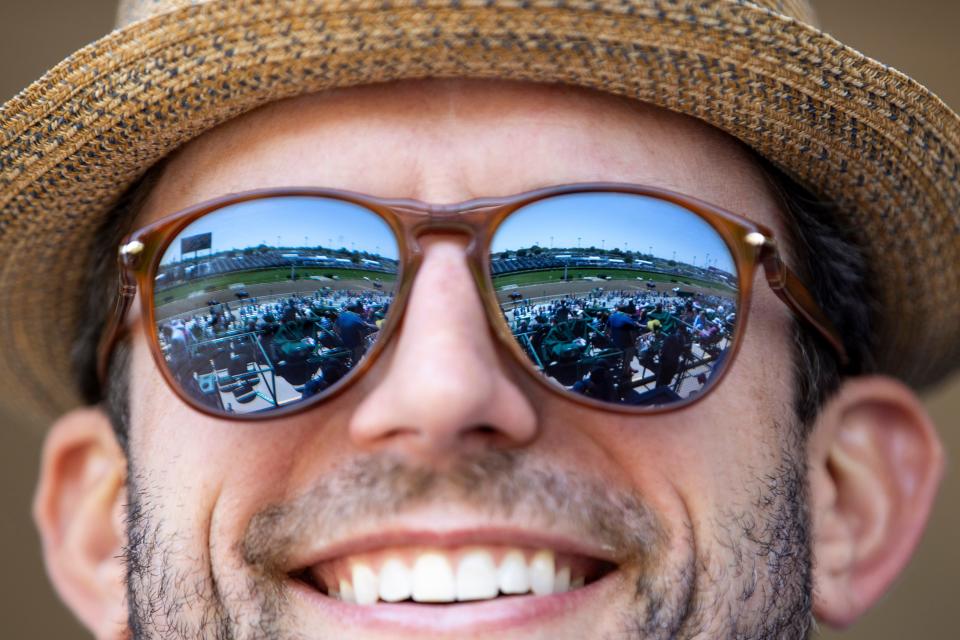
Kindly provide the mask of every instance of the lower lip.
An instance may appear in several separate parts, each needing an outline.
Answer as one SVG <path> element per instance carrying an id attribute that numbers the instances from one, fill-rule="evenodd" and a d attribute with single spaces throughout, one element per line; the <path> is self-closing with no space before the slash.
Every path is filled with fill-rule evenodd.
<path id="1" fill-rule="evenodd" d="M 544 596 L 514 596 L 485 601 L 435 605 L 417 603 L 361 605 L 347 603 L 326 596 L 307 584 L 291 578 L 289 584 L 294 595 L 322 613 L 327 618 L 340 624 L 374 632 L 390 632 L 393 636 L 399 631 L 407 631 L 413 635 L 446 633 L 459 634 L 513 630 L 543 622 L 553 625 L 562 624 L 560 616 L 571 613 L 593 601 L 599 603 L 606 602 L 602 594 L 615 588 L 620 572 L 614 571 L 589 585 L 569 592 Z"/>

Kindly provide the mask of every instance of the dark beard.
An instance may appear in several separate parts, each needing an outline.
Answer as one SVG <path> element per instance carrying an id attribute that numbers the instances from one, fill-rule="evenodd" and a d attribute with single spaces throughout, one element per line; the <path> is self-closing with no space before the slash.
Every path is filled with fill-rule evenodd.
<path id="1" fill-rule="evenodd" d="M 611 490 L 606 484 L 539 467 L 523 452 L 492 451 L 467 459 L 449 471 L 418 468 L 381 456 L 361 458 L 327 475 L 307 493 L 291 502 L 265 507 L 252 518 L 237 550 L 246 584 L 225 589 L 217 580 L 208 555 L 189 561 L 175 553 L 177 535 L 152 516 L 151 488 L 131 470 L 129 484 L 127 579 L 130 630 L 133 638 L 240 640 L 249 638 L 302 639 L 286 628 L 283 564 L 288 550 L 307 532 L 329 531 L 331 522 L 350 524 L 364 519 L 383 518 L 419 505 L 453 501 L 494 515 L 521 516 L 527 513 L 575 522 L 601 542 L 630 551 L 645 567 L 636 584 L 634 608 L 623 612 L 615 638 L 674 639 L 695 637 L 794 640 L 807 638 L 811 624 L 811 558 L 802 447 L 784 447 L 777 470 L 761 475 L 744 494 L 756 496 L 754 503 L 725 514 L 716 524 L 716 540 L 727 553 L 722 557 L 710 557 L 696 541 L 689 523 L 685 530 L 690 553 L 682 567 L 663 567 L 666 530 L 635 494 Z M 322 639 L 335 637 L 332 630 L 313 629 Z"/>
<path id="2" fill-rule="evenodd" d="M 715 630 L 705 636 L 743 640 L 802 640 L 808 638 L 813 625 L 812 610 L 812 559 L 805 462 L 799 454 L 787 454 L 775 470 L 757 478 L 751 487 L 755 500 L 745 509 L 727 511 L 722 519 L 717 518 L 715 538 L 719 546 L 730 551 L 728 565 L 717 570 L 700 572 L 701 593 L 713 593 L 711 598 L 702 597 L 698 607 L 702 615 L 689 617 L 690 621 L 698 620 L 704 628 Z M 723 610 L 725 595 L 731 601 L 745 605 L 724 619 L 718 617 Z M 696 636 L 686 624 L 679 638 Z"/>

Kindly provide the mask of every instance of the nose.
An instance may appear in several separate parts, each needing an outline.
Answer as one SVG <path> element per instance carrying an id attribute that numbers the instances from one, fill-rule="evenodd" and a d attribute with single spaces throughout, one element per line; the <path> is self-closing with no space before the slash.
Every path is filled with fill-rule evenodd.
<path id="1" fill-rule="evenodd" d="M 454 235 L 421 237 L 423 260 L 407 302 L 403 323 L 376 367 L 384 367 L 356 408 L 349 423 L 350 437 L 361 449 L 391 449 L 400 454 L 442 461 L 467 450 L 488 447 L 521 447 L 536 438 L 537 420 L 531 401 L 510 375 L 509 363 L 499 351 L 463 250 L 467 240 Z"/>

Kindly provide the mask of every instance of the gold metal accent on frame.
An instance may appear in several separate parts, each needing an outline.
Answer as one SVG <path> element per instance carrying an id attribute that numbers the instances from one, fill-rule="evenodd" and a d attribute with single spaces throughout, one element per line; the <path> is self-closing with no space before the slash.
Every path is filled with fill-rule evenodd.
<path id="1" fill-rule="evenodd" d="M 767 241 L 767 237 L 761 233 L 755 231 L 748 233 L 745 237 L 746 242 L 751 245 L 756 247 L 760 247 L 764 245 Z"/>
<path id="2" fill-rule="evenodd" d="M 125 256 L 132 256 L 140 254 L 144 250 L 145 246 L 143 243 L 137 240 L 134 240 L 121 246 L 120 251 L 120 255 Z"/>

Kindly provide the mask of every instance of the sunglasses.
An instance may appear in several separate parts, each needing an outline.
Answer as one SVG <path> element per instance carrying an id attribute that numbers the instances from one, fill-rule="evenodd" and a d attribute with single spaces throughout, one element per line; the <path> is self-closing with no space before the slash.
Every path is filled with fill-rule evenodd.
<path id="1" fill-rule="evenodd" d="M 408 199 L 382 199 L 339 190 L 312 188 L 267 189 L 226 196 L 179 212 L 129 234 L 120 250 L 120 296 L 98 356 L 100 381 L 105 383 L 111 352 L 129 328 L 125 318 L 137 291 L 153 358 L 167 384 L 185 403 L 207 415 L 235 420 L 266 420 L 294 414 L 340 394 L 367 371 L 402 325 L 405 306 L 423 257 L 418 238 L 433 231 L 466 236 L 466 255 L 492 331 L 520 365 L 549 390 L 579 404 L 617 412 L 646 414 L 675 410 L 704 398 L 727 374 L 743 341 L 755 268 L 762 264 L 769 286 L 793 313 L 829 342 L 844 365 L 848 360 L 836 329 L 781 258 L 769 228 L 691 197 L 656 188 L 612 182 L 550 187 L 503 198 L 478 199 L 455 205 L 432 205 Z"/>

